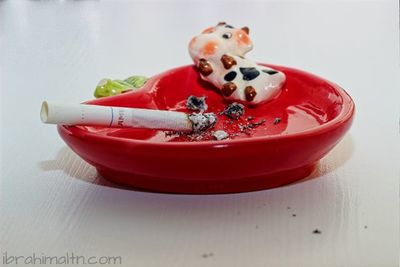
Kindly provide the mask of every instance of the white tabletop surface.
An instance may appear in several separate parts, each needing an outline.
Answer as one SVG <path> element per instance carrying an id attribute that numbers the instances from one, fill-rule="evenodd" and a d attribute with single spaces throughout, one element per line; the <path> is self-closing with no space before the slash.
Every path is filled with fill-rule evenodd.
<path id="1" fill-rule="evenodd" d="M 399 230 L 399 145 L 398 123 L 400 91 L 399 54 L 399 7 L 397 1 L 341 2 L 316 1 L 294 2 L 252 2 L 191 1 L 166 2 L 39 1 L 0 1 L 1 177 L 1 266 L 15 266 L 4 261 L 6 256 L 62 256 L 68 253 L 89 257 L 120 256 L 123 263 L 116 266 L 334 266 L 389 267 L 398 266 Z M 190 63 L 187 48 L 188 40 L 202 29 L 220 21 L 226 21 L 237 26 L 249 26 L 255 47 L 249 56 L 255 60 L 304 69 L 333 81 L 345 88 L 355 101 L 357 110 L 354 125 L 339 145 L 321 161 L 317 170 L 309 179 L 285 187 L 249 193 L 218 195 L 178 195 L 141 192 L 117 188 L 100 177 L 95 170 L 67 148 L 58 135 L 54 126 L 44 125 L 39 120 L 40 103 L 43 99 L 76 103 L 90 99 L 97 81 L 104 77 L 123 78 L 133 74 L 153 75 L 169 68 Z M 312 234 L 318 228 L 322 234 Z"/>

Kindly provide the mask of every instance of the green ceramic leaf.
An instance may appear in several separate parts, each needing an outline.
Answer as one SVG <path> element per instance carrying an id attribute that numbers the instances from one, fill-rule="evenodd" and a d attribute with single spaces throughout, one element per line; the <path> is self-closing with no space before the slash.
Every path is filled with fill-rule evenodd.
<path id="1" fill-rule="evenodd" d="M 126 82 L 133 86 L 133 87 L 138 88 L 142 87 L 146 82 L 148 80 L 147 77 L 141 76 L 135 75 L 137 76 L 131 76 L 124 80 Z"/>
<path id="2" fill-rule="evenodd" d="M 120 94 L 124 92 L 140 88 L 141 87 L 146 83 L 147 79 L 146 77 L 142 76 L 132 76 L 124 80 L 120 80 L 104 79 L 101 80 L 96 87 L 94 94 L 95 97 L 98 98 Z"/>

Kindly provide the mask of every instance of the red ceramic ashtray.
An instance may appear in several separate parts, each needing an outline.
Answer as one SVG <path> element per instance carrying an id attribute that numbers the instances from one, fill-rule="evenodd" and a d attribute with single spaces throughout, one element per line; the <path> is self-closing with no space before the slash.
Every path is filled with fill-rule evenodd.
<path id="1" fill-rule="evenodd" d="M 222 129 L 231 134 L 231 138 L 219 141 L 211 139 L 211 135 L 207 133 L 199 139 L 192 136 L 180 136 L 157 130 L 58 125 L 58 131 L 67 144 L 80 156 L 95 167 L 102 176 L 114 183 L 135 188 L 161 192 L 188 193 L 223 193 L 248 191 L 271 188 L 284 185 L 306 177 L 312 172 L 318 161 L 338 143 L 351 125 L 354 112 L 354 103 L 348 94 L 335 84 L 306 72 L 290 68 L 268 65 L 285 73 L 287 78 L 285 86 L 279 96 L 269 102 L 256 107 L 246 107 L 244 116 L 235 121 L 223 115 L 218 115 L 218 123 L 209 132 Z M 186 98 L 191 95 L 207 97 L 208 112 L 220 113 L 228 104 L 214 88 L 201 80 L 194 66 L 184 66 L 164 72 L 151 78 L 140 90 L 119 95 L 92 100 L 86 103 L 100 105 L 186 111 Z M 253 122 L 264 122 L 253 129 L 245 127 Z"/>

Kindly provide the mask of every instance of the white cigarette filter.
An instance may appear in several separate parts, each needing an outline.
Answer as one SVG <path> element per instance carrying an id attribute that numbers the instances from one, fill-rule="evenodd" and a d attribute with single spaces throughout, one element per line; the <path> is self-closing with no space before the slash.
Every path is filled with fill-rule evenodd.
<path id="1" fill-rule="evenodd" d="M 193 131 L 193 123 L 187 114 L 182 112 L 132 108 L 102 106 L 82 104 L 62 104 L 50 103 L 45 100 L 42 104 L 40 115 L 43 123 L 54 124 L 76 125 L 97 126 L 114 127 L 121 128 L 128 127 L 166 130 L 183 131 Z"/>

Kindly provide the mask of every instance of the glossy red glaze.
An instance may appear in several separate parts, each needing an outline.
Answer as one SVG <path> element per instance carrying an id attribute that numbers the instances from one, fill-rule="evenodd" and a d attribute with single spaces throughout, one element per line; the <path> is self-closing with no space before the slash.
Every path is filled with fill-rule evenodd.
<path id="1" fill-rule="evenodd" d="M 154 191 L 182 193 L 218 193 L 239 192 L 271 188 L 290 183 L 308 176 L 312 171 L 318 160 L 328 153 L 340 140 L 351 125 L 354 112 L 354 103 L 348 94 L 337 85 L 303 71 L 285 67 L 268 65 L 285 73 L 287 80 L 281 94 L 271 101 L 256 107 L 247 107 L 244 116 L 236 122 L 223 115 L 218 115 L 218 122 L 215 128 L 206 132 L 195 141 L 193 136 L 166 135 L 164 131 L 141 129 L 124 129 L 77 126 L 58 126 L 59 133 L 68 145 L 80 156 L 95 167 L 105 178 L 122 185 Z M 185 66 L 167 71 L 150 79 L 141 90 L 116 96 L 92 100 L 88 104 L 186 111 L 185 102 L 189 95 L 207 96 L 208 112 L 220 113 L 227 104 L 218 92 L 211 86 L 202 81 L 193 66 Z M 211 139 L 211 130 L 223 129 L 233 136 L 228 140 L 216 141 Z M 246 132 L 241 132 L 239 127 L 252 122 L 258 122 L 264 118 L 265 123 Z M 281 123 L 273 124 L 275 118 L 281 118 Z M 250 121 L 246 120 L 249 116 L 254 118 Z"/>

